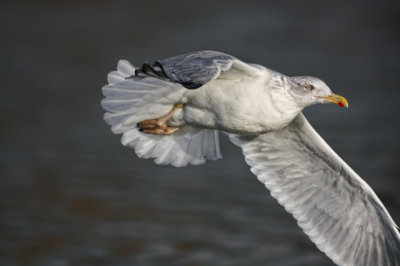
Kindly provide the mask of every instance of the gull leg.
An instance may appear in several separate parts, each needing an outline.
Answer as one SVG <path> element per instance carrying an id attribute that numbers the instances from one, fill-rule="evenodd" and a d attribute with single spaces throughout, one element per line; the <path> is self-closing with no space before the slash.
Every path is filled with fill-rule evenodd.
<path id="1" fill-rule="evenodd" d="M 153 119 L 145 120 L 137 124 L 138 127 L 142 132 L 150 134 L 167 135 L 171 135 L 176 131 L 181 128 L 179 127 L 170 126 L 166 125 L 167 120 L 172 117 L 173 114 L 178 110 L 183 107 L 183 104 L 175 104 L 171 110 L 168 113 L 161 117 Z"/>

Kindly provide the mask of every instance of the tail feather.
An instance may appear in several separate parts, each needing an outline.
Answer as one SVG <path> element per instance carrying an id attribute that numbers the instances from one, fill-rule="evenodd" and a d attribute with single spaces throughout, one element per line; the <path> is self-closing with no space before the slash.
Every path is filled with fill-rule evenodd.
<path id="1" fill-rule="evenodd" d="M 107 79 L 109 84 L 115 84 L 121 82 L 123 82 L 125 79 L 126 78 L 122 76 L 119 71 L 113 71 L 108 74 Z"/>
<path id="2" fill-rule="evenodd" d="M 215 160 L 221 158 L 219 147 L 219 139 L 217 130 L 204 129 L 187 126 L 183 127 L 171 135 L 154 135 L 141 132 L 137 127 L 137 123 L 143 120 L 157 118 L 167 113 L 175 103 L 179 102 L 187 90 L 179 84 L 170 81 L 164 78 L 153 75 L 149 75 L 143 71 L 139 71 L 126 60 L 120 60 L 117 67 L 117 71 L 113 71 L 108 74 L 108 84 L 102 88 L 104 98 L 101 103 L 102 107 L 107 111 L 104 116 L 105 121 L 112 127 L 112 132 L 116 134 L 123 134 L 121 140 L 122 144 L 133 149 L 139 158 L 153 158 L 156 164 L 170 164 L 177 167 L 184 166 L 188 164 L 202 164 L 208 159 Z"/>
<path id="3" fill-rule="evenodd" d="M 118 64 L 117 65 L 117 69 L 119 74 L 123 77 L 129 77 L 135 74 L 135 70 L 137 69 L 126 60 L 119 60 Z"/>
<path id="4" fill-rule="evenodd" d="M 193 127 L 184 127 L 170 136 L 144 134 L 136 129 L 132 129 L 124 133 L 122 139 L 122 145 L 133 148 L 138 157 L 146 159 L 149 158 L 154 158 L 156 163 L 164 165 L 170 164 L 176 167 L 186 166 L 188 164 L 192 164 L 197 165 L 205 163 L 206 159 L 210 159 L 213 160 L 221 158 L 219 147 L 218 133 L 211 130 L 198 129 Z M 208 145 L 201 145 L 206 141 Z M 208 132 L 211 131 L 212 139 Z"/>

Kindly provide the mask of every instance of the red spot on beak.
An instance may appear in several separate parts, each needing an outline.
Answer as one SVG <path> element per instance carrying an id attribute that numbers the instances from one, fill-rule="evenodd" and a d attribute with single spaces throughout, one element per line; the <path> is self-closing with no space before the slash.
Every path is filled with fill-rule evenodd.
<path id="1" fill-rule="evenodd" d="M 344 107 L 344 103 L 340 102 L 337 104 L 342 107 Z"/>

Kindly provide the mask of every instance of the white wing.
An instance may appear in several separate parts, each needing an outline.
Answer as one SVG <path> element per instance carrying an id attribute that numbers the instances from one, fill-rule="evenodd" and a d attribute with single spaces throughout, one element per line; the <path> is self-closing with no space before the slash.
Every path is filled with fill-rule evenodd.
<path id="1" fill-rule="evenodd" d="M 301 113 L 290 125 L 281 130 L 257 136 L 247 136 L 231 135 L 231 140 L 243 149 L 246 162 L 251 166 L 251 170 L 266 187 L 271 191 L 271 195 L 295 217 L 299 225 L 321 251 L 325 252 L 336 264 L 345 265 L 375 266 L 380 265 L 400 265 L 400 236 L 396 225 L 383 205 L 371 188 L 338 156 L 314 130 Z"/>
<path id="2" fill-rule="evenodd" d="M 219 147 L 219 142 L 218 131 L 209 129 L 197 128 L 187 126 L 179 130 L 170 136 L 164 135 L 160 135 L 146 134 L 140 131 L 136 125 L 139 122 L 148 119 L 159 117 L 167 113 L 172 108 L 173 104 L 179 101 L 187 90 L 179 84 L 155 77 L 151 76 L 139 77 L 135 76 L 135 67 L 125 60 L 120 60 L 116 71 L 109 73 L 108 78 L 109 84 L 103 87 L 103 93 L 105 97 L 101 103 L 106 112 L 104 118 L 107 123 L 112 126 L 112 132 L 116 134 L 123 134 L 121 141 L 123 145 L 132 148 L 139 157 L 144 158 L 154 158 L 157 164 L 170 164 L 177 167 L 181 167 L 190 164 L 203 164 L 207 159 L 214 160 L 221 158 Z"/>

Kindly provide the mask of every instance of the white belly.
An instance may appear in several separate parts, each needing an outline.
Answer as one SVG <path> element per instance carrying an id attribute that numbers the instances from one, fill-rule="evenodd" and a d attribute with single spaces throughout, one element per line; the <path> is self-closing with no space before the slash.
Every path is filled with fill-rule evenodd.
<path id="1" fill-rule="evenodd" d="M 182 100 L 185 108 L 175 116 L 183 120 L 185 124 L 200 127 L 222 130 L 232 133 L 249 134 L 258 134 L 278 129 L 286 126 L 290 119 L 282 119 L 281 114 L 272 106 L 267 86 L 268 81 L 263 78 L 258 79 L 238 81 L 217 79 L 205 85 L 198 89 L 188 91 Z"/>

